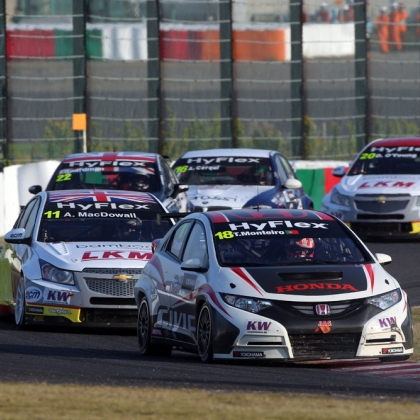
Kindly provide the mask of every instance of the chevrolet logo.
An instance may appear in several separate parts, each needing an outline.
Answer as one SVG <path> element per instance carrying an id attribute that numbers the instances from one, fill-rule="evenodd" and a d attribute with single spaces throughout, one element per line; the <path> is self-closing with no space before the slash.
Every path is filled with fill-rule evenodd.
<path id="1" fill-rule="evenodd" d="M 126 281 L 130 279 L 132 279 L 133 276 L 132 275 L 120 274 L 118 275 L 114 275 L 113 278 L 122 282 Z"/>
<path id="2" fill-rule="evenodd" d="M 387 201 L 387 197 L 385 196 L 379 196 L 380 197 L 376 197 L 375 201 L 376 199 L 377 202 L 384 203 Z"/>

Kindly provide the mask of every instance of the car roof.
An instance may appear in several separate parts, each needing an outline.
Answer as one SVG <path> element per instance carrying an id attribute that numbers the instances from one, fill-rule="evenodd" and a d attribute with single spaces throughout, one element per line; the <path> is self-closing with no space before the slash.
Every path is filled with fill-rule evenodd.
<path id="1" fill-rule="evenodd" d="M 255 223 L 261 223 L 270 220 L 285 220 L 298 219 L 303 222 L 310 221 L 314 221 L 327 220 L 331 221 L 336 219 L 330 215 L 323 212 L 312 210 L 277 209 L 265 209 L 261 210 L 253 209 L 239 209 L 235 210 L 229 210 L 211 211 L 200 213 L 209 219 L 212 223 L 241 222 L 255 219 Z"/>
<path id="2" fill-rule="evenodd" d="M 220 149 L 209 149 L 203 150 L 189 151 L 183 154 L 180 158 L 203 157 L 226 156 L 239 157 L 243 156 L 250 157 L 248 156 L 257 157 L 268 157 L 274 153 L 278 153 L 277 151 L 269 150 L 258 149 L 238 148 L 237 149 L 231 148 L 224 148 Z"/>
<path id="3" fill-rule="evenodd" d="M 75 159 L 88 160 L 120 160 L 124 159 L 128 160 L 143 159 L 155 159 L 160 156 L 159 154 L 146 152 L 134 152 L 130 151 L 126 152 L 120 151 L 122 152 L 100 152 L 78 153 L 69 155 L 64 158 L 61 162 L 67 162 Z"/>
<path id="4" fill-rule="evenodd" d="M 406 138 L 396 138 L 380 139 L 376 140 L 371 143 L 366 146 L 368 147 L 374 146 L 377 147 L 387 147 L 408 146 L 420 146 L 420 137 L 408 137 Z"/>

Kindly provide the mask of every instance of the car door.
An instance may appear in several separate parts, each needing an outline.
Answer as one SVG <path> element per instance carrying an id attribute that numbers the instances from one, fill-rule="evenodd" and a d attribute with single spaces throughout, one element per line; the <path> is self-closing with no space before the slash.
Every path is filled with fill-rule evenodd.
<path id="1" fill-rule="evenodd" d="M 171 306 L 173 313 L 173 329 L 182 342 L 195 343 L 196 327 L 196 301 L 197 291 L 207 283 L 206 274 L 208 266 L 208 255 L 207 244 L 204 227 L 200 222 L 196 221 L 188 236 L 175 273 L 174 273 L 178 283 L 171 296 L 172 302 Z"/>
<path id="2" fill-rule="evenodd" d="M 163 285 L 156 284 L 156 289 L 159 294 L 159 307 L 157 310 L 158 325 L 165 329 L 172 330 L 174 323 L 178 323 L 178 314 L 175 314 L 172 308 L 173 296 L 177 294 L 177 289 L 179 289 L 181 284 L 181 278 L 179 278 L 181 258 L 188 235 L 193 225 L 193 221 L 181 221 L 173 232 L 167 243 L 162 250 L 157 254 L 163 275 Z M 174 338 L 174 334 L 169 334 L 170 337 Z"/>
<path id="3" fill-rule="evenodd" d="M 12 288 L 12 292 L 13 300 L 16 295 L 16 292 L 21 276 L 22 265 L 29 259 L 32 253 L 31 246 L 26 244 L 10 244 L 6 243 L 4 252 L 5 264 L 8 268 L 9 273 L 4 273 L 3 279 L 10 279 L 10 283 Z M 33 237 L 37 217 L 41 202 L 41 198 L 37 197 L 29 202 L 24 209 L 15 223 L 14 228 L 25 228 L 25 238 Z"/>

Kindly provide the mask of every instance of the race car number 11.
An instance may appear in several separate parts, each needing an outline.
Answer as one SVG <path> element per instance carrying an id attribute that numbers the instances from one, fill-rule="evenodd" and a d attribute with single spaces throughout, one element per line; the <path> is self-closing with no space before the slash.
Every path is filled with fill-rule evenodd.
<path id="1" fill-rule="evenodd" d="M 43 214 L 47 217 L 45 218 L 59 218 L 60 216 L 60 211 L 58 210 L 56 211 L 47 211 Z"/>

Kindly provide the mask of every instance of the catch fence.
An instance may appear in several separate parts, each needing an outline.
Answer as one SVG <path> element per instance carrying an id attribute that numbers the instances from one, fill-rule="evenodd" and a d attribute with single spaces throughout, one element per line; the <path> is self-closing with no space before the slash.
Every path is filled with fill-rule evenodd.
<path id="1" fill-rule="evenodd" d="M 221 147 L 248 147 L 280 150 L 290 159 L 346 160 L 353 158 L 364 144 L 379 137 L 416 136 L 420 135 L 420 1 L 407 1 L 401 9 L 399 22 L 392 17 L 393 7 L 381 12 L 382 2 L 339 0 L 326 6 L 326 13 L 322 14 L 321 2 L 313 0 L 137 0 L 7 0 L 0 3 L 0 87 L 2 93 L 0 111 L 0 135 L 3 141 L 2 158 L 5 165 L 59 159 L 72 152 L 132 150 L 153 151 L 175 158 L 187 150 Z M 384 24 L 379 18 L 385 14 L 393 19 Z"/>

